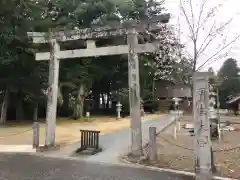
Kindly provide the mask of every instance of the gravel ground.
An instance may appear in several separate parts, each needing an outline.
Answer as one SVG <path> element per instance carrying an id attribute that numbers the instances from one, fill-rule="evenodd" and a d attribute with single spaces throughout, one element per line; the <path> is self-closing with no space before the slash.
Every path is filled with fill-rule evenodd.
<path id="1" fill-rule="evenodd" d="M 124 129 L 129 128 L 130 124 L 129 117 L 123 118 L 118 120 L 117 121 L 115 117 L 103 116 L 96 117 L 92 116 L 89 121 L 84 121 L 67 119 L 61 120 L 60 118 L 57 122 L 56 131 L 56 142 L 62 146 L 67 146 L 65 145 L 72 144 L 80 140 L 80 129 L 96 130 L 101 131 L 101 135 L 108 133 L 110 133 Z M 0 145 L 31 145 L 32 143 L 33 132 L 32 127 L 32 123 L 21 122 L 13 124 L 10 123 L 4 126 L 0 126 Z M 45 138 L 45 123 L 40 123 L 40 144 L 44 144 Z M 161 114 L 146 114 L 144 117 L 144 121 L 150 120 L 161 116 Z"/>
<path id="2" fill-rule="evenodd" d="M 193 172 L 194 162 L 193 137 L 189 136 L 188 130 L 183 128 L 178 132 L 177 139 L 174 139 L 173 135 L 173 125 L 164 131 L 157 137 L 158 153 L 159 155 L 157 163 L 153 164 L 155 166 Z M 240 146 L 240 124 L 233 124 L 237 131 L 232 131 L 224 132 L 221 142 L 217 141 L 219 140 L 212 141 L 214 153 L 214 160 L 216 167 L 217 171 L 214 175 L 240 179 L 240 148 L 235 148 Z M 236 123 L 238 119 L 240 123 L 240 118 L 233 117 L 225 116 L 220 118 L 224 119 L 222 120 L 232 121 Z M 187 123 L 191 123 L 191 117 L 189 116 L 182 117 L 181 125 Z M 144 163 L 149 163 L 148 161 Z"/>

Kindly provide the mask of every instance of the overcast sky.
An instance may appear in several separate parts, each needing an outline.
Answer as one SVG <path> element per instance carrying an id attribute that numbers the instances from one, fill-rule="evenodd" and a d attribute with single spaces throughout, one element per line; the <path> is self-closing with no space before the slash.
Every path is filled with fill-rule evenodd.
<path id="1" fill-rule="evenodd" d="M 235 38 L 240 32 L 239 28 L 240 26 L 239 20 L 240 16 L 240 1 L 236 0 L 206 0 L 210 2 L 205 6 L 204 13 L 208 13 L 211 7 L 217 3 L 224 2 L 223 6 L 220 8 L 216 18 L 218 24 L 226 22 L 233 17 L 233 19 L 231 23 L 228 27 L 224 32 L 222 37 L 227 37 L 227 42 L 228 42 Z M 176 29 L 178 26 L 178 20 L 179 18 L 181 33 L 181 41 L 186 44 L 189 52 L 192 52 L 191 47 L 192 47 L 191 42 L 187 36 L 189 33 L 188 27 L 185 20 L 183 15 L 182 15 L 180 10 L 179 5 L 180 0 L 165 0 L 165 5 L 168 10 L 173 16 L 170 23 L 176 25 Z M 219 48 L 219 44 L 223 44 L 221 36 L 218 36 L 208 47 L 205 52 L 201 56 L 198 61 L 198 65 L 202 64 L 203 62 L 217 52 L 218 48 Z M 232 45 L 233 47 L 229 54 L 229 57 L 232 57 L 238 60 L 240 66 L 240 52 L 240 39 Z M 213 22 L 212 18 L 208 23 L 204 25 L 204 28 L 200 32 L 199 44 L 201 44 L 201 40 L 205 39 L 208 31 L 211 26 Z M 226 57 L 204 66 L 203 70 L 207 70 L 209 67 L 213 67 L 214 70 L 218 70 L 221 66 Z M 193 7 L 194 11 L 194 17 L 198 17 L 199 12 L 200 8 L 199 7 L 202 0 L 192 0 Z M 189 9 L 190 6 L 187 4 L 185 4 L 186 9 L 190 10 Z M 186 2 L 189 0 L 182 0 Z"/>

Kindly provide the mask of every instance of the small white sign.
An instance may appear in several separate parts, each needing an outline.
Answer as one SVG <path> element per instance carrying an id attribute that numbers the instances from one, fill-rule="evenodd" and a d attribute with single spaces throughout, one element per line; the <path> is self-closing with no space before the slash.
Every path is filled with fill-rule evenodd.
<path id="1" fill-rule="evenodd" d="M 86 112 L 86 117 L 90 117 L 90 112 Z"/>

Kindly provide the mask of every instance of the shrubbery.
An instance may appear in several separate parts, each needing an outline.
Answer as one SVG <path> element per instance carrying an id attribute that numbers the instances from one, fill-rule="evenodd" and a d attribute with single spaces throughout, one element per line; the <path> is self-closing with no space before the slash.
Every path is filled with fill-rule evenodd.
<path id="1" fill-rule="evenodd" d="M 146 100 L 148 101 L 144 101 L 144 111 L 147 112 L 151 112 L 152 113 L 159 110 L 159 108 L 158 101 L 156 100 Z"/>

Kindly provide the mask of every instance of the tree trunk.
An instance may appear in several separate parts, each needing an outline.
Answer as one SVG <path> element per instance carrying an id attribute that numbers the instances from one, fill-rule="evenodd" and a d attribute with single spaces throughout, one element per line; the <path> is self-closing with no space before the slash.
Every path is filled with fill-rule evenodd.
<path id="1" fill-rule="evenodd" d="M 71 114 L 69 106 L 69 89 L 66 87 L 62 87 L 62 93 L 63 103 L 61 107 L 60 108 L 61 116 L 70 116 Z"/>
<path id="2" fill-rule="evenodd" d="M 100 92 L 99 88 L 100 90 L 99 83 L 98 81 L 94 81 L 92 88 L 92 92 L 94 99 L 94 110 L 95 112 L 99 112 L 100 108 Z"/>
<path id="3" fill-rule="evenodd" d="M 152 80 L 152 99 L 155 100 L 156 100 L 155 97 L 155 81 L 153 77 Z"/>
<path id="4" fill-rule="evenodd" d="M 18 99 L 16 109 L 16 120 L 23 120 L 24 118 L 24 114 L 22 100 L 22 96 L 20 91 L 18 94 Z"/>
<path id="5" fill-rule="evenodd" d="M 194 98 L 193 86 L 194 86 L 193 76 L 196 71 L 197 59 L 197 52 L 198 54 L 197 49 L 197 41 L 195 38 L 193 41 L 194 50 L 193 48 L 194 51 L 193 54 L 194 52 L 193 57 L 194 55 L 193 60 L 193 67 L 192 78 L 191 87 L 192 101 L 192 118 L 194 122 L 193 114 L 194 116 L 194 110 L 193 106 Z M 198 166 L 197 163 L 196 166 Z"/>
<path id="6" fill-rule="evenodd" d="M 101 92 L 102 101 L 102 105 L 101 105 L 104 110 L 106 108 L 105 97 L 103 92 Z"/>
<path id="7" fill-rule="evenodd" d="M 108 92 L 107 95 L 107 106 L 106 104 L 108 111 L 110 107 L 110 103 L 111 97 L 110 96 L 110 92 Z"/>
<path id="8" fill-rule="evenodd" d="M 9 97 L 9 91 L 10 90 L 6 89 L 3 102 L 2 104 L 1 111 L 0 124 L 5 124 L 7 119 L 7 112 Z"/>
<path id="9" fill-rule="evenodd" d="M 93 91 L 94 95 L 93 93 L 94 99 L 94 109 L 95 111 L 99 111 L 100 103 L 100 92 L 98 91 Z"/>
<path id="10" fill-rule="evenodd" d="M 38 105 L 37 102 L 34 108 L 33 115 L 33 121 L 36 122 L 38 121 Z"/>
<path id="11" fill-rule="evenodd" d="M 82 83 L 79 87 L 78 92 L 76 99 L 74 110 L 74 111 L 73 115 L 74 119 L 79 119 L 83 118 L 83 113 L 84 105 L 85 95 L 84 86 Z"/>

